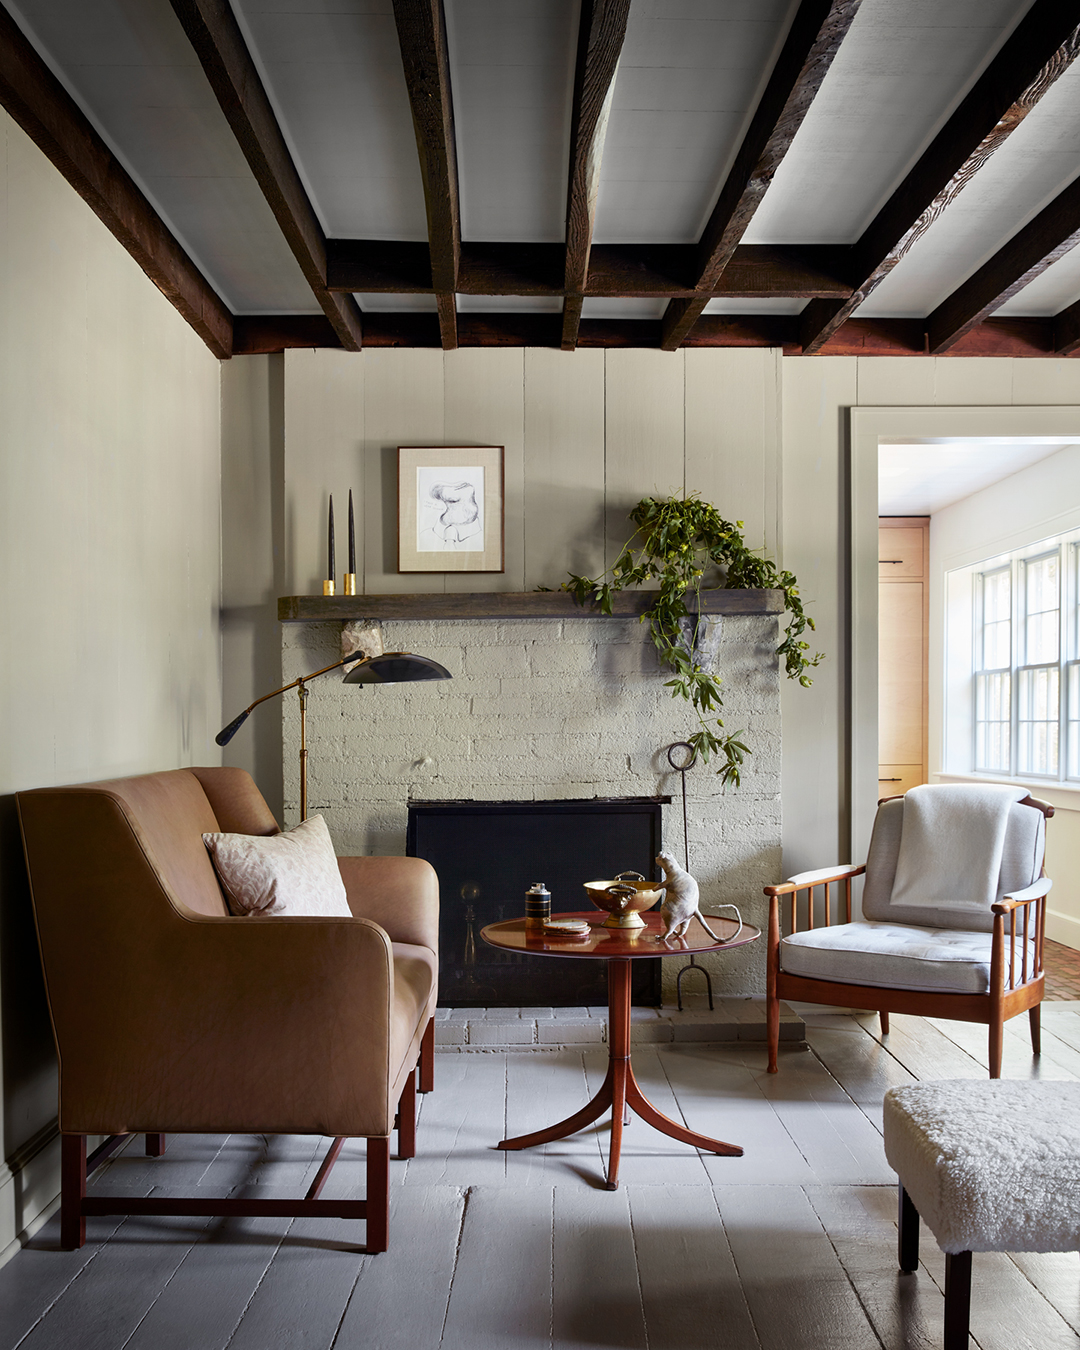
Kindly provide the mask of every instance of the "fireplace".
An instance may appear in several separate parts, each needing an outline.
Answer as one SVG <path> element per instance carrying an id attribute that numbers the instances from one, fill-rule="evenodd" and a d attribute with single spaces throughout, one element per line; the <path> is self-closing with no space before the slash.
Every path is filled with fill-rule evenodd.
<path id="1" fill-rule="evenodd" d="M 343 685 L 332 676 L 312 683 L 308 707 L 309 810 L 324 814 L 339 855 L 404 853 L 410 804 L 527 804 L 583 801 L 682 794 L 666 750 L 695 728 L 686 703 L 671 700 L 646 629 L 633 616 L 605 618 L 571 607 L 567 616 L 530 619 L 477 612 L 479 603 L 553 601 L 553 596 L 447 595 L 305 598 L 306 607 L 353 606 L 351 618 L 370 609 L 386 650 L 409 650 L 435 658 L 453 674 L 450 680 L 369 688 Z M 781 877 L 780 718 L 776 612 L 751 610 L 762 593 L 731 592 L 727 600 L 745 609 L 711 618 L 705 647 L 725 680 L 725 720 L 731 729 L 744 729 L 752 749 L 739 790 L 724 793 L 713 764 L 699 764 L 687 775 L 690 869 L 700 883 L 704 911 L 730 901 L 759 928 L 768 921 L 762 888 Z M 560 882 L 550 855 L 513 883 L 505 901 L 508 915 L 523 912 L 525 891 L 533 881 L 547 881 L 557 909 L 585 909 L 581 881 L 632 867 L 651 876 L 652 843 L 637 862 L 621 854 L 574 868 Z M 342 623 L 289 612 L 283 625 L 282 676 L 286 681 L 331 663 L 341 654 Z M 761 994 L 765 988 L 763 943 L 705 958 L 718 996 Z M 294 823 L 298 727 L 295 704 L 282 703 L 287 822 Z M 682 801 L 660 806 L 664 839 L 682 855 Z M 673 999 L 678 960 L 662 961 L 665 997 Z M 395 606 L 406 612 L 427 606 L 448 617 L 393 617 Z M 443 903 L 452 901 L 452 886 L 443 880 Z M 541 968 L 547 959 L 534 958 L 527 969 Z"/>
<path id="2" fill-rule="evenodd" d="M 478 936 L 483 925 L 523 915 L 525 890 L 535 881 L 543 881 L 552 893 L 552 912 L 592 910 L 582 883 L 633 869 L 650 878 L 658 876 L 653 860 L 661 847 L 661 809 L 670 797 L 498 802 L 411 802 L 408 813 L 407 853 L 430 861 L 440 877 L 440 1005 L 455 1007 L 506 1006 L 586 1006 L 607 1003 L 605 963 L 523 956 L 490 948 Z M 660 959 L 634 961 L 632 999 L 636 1004 L 661 1003 Z"/>

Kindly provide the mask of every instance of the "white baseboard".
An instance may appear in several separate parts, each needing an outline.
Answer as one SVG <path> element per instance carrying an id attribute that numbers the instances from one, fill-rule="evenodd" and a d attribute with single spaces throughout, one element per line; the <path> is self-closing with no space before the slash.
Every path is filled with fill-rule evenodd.
<path id="1" fill-rule="evenodd" d="M 1046 937 L 1052 941 L 1060 943 L 1076 950 L 1080 950 L 1080 919 L 1055 911 L 1048 906 L 1046 912 Z"/>

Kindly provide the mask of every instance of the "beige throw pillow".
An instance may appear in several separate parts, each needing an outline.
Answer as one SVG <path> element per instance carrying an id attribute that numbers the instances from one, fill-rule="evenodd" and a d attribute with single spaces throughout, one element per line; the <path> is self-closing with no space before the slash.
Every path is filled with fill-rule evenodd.
<path id="1" fill-rule="evenodd" d="M 204 833 L 203 837 L 234 916 L 351 916 L 327 823 L 316 814 L 289 831 L 273 836 L 254 836 L 226 833 Z"/>

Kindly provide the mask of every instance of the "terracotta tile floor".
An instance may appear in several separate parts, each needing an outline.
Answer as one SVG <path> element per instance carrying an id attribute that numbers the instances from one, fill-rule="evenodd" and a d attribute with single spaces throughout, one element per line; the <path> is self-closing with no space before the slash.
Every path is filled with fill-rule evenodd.
<path id="1" fill-rule="evenodd" d="M 1080 1000 L 1080 951 L 1046 939 L 1044 944 L 1045 1000 Z"/>

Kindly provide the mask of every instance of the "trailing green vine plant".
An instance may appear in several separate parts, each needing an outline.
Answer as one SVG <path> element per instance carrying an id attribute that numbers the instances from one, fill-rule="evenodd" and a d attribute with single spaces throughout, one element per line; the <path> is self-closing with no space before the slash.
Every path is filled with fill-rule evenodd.
<path id="1" fill-rule="evenodd" d="M 752 753 L 742 739 L 743 732 L 726 733 L 720 713 L 723 707 L 720 677 L 703 668 L 697 656 L 702 579 L 718 568 L 714 582 L 728 589 L 762 588 L 782 590 L 788 621 L 777 655 L 783 658 L 786 675 L 808 688 L 812 682 L 808 671 L 823 660 L 823 653 L 811 654 L 803 633 L 816 627 L 801 601 L 796 577 L 747 547 L 742 534 L 743 522 L 725 521 L 714 507 L 694 494 L 681 498 L 643 498 L 629 514 L 637 529 L 611 568 L 596 579 L 572 574 L 560 589 L 572 593 L 579 604 L 595 603 L 603 614 L 612 614 L 612 593 L 649 581 L 660 581 L 655 600 L 640 619 L 649 621 L 651 637 L 663 664 L 675 674 L 665 685 L 675 697 L 689 701 L 696 712 L 700 726 L 687 740 L 706 763 L 715 755 L 722 761 L 717 771 L 724 785 L 739 786 L 745 755 Z M 692 614 L 686 602 L 689 595 L 699 600 L 691 628 L 681 623 Z"/>

